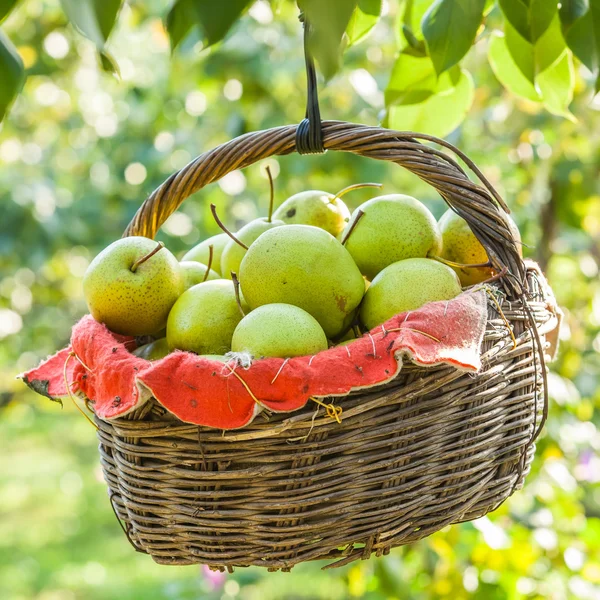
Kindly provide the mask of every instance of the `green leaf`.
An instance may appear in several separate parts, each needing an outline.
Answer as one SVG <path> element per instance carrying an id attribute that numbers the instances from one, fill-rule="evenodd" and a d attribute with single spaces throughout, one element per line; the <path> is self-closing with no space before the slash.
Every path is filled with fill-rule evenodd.
<path id="1" fill-rule="evenodd" d="M 558 3 L 553 0 L 499 0 L 500 7 L 508 22 L 528 41 L 534 43 L 542 36 L 551 23 L 558 9 Z"/>
<path id="2" fill-rule="evenodd" d="M 585 14 L 588 10 L 588 0 L 562 0 L 559 12 L 561 22 L 566 26 L 570 25 Z"/>
<path id="3" fill-rule="evenodd" d="M 541 37 L 533 44 L 524 39 L 509 22 L 505 22 L 505 43 L 514 63 L 525 77 L 533 84 L 536 74 L 548 68 L 561 58 L 566 46 L 561 32 L 560 21 L 556 13 L 554 19 Z"/>
<path id="4" fill-rule="evenodd" d="M 357 43 L 365 38 L 377 23 L 380 17 L 382 6 L 382 0 L 358 0 L 358 3 L 353 13 L 349 23 L 346 29 L 350 45 Z"/>
<path id="5" fill-rule="evenodd" d="M 494 73 L 497 78 L 503 86 L 513 94 L 520 97 L 539 102 L 541 99 L 532 82 L 533 77 L 530 79 L 525 75 L 520 67 L 516 62 L 514 56 L 509 49 L 508 42 L 508 31 L 505 35 L 500 32 L 495 31 L 491 37 L 488 49 L 488 59 Z M 533 67 L 533 59 L 531 63 Z"/>
<path id="6" fill-rule="evenodd" d="M 397 59 L 386 93 L 386 101 L 388 108 L 385 125 L 395 129 L 415 130 L 440 136 L 446 135 L 455 129 L 462 122 L 472 103 L 474 94 L 474 85 L 470 74 L 456 66 L 437 77 L 433 64 L 429 57 L 417 57 L 403 52 Z"/>
<path id="7" fill-rule="evenodd" d="M 438 75 L 455 65 L 464 57 L 472 45 L 482 21 L 485 4 L 485 0 L 436 0 L 424 16 L 421 25 L 430 55 Z"/>
<path id="8" fill-rule="evenodd" d="M 564 117 L 572 121 L 577 121 L 568 108 L 568 107 L 573 98 L 573 91 L 575 80 L 571 56 L 569 52 L 565 50 L 561 58 L 550 67 L 536 76 L 536 83 L 544 104 L 548 111 L 556 115 Z"/>
<path id="9" fill-rule="evenodd" d="M 518 96 L 529 100 L 543 103 L 547 110 L 553 114 L 572 120 L 575 119 L 568 109 L 573 96 L 574 80 L 574 74 L 570 55 L 563 43 L 558 43 L 550 28 L 547 33 L 539 40 L 535 47 L 525 42 L 529 47 L 522 46 L 524 53 L 529 52 L 529 56 L 535 60 L 536 66 L 535 85 L 523 73 L 509 49 L 506 36 L 499 32 L 493 32 L 488 51 L 488 58 L 493 71 L 500 82 L 512 93 Z M 556 56 L 557 49 L 560 53 Z"/>
<path id="10" fill-rule="evenodd" d="M 436 92 L 439 85 L 431 58 L 416 56 L 405 51 L 399 55 L 393 67 L 389 82 L 385 92 L 386 105 L 397 104 L 409 104 L 420 103 Z"/>
<path id="11" fill-rule="evenodd" d="M 221 2 L 213 0 L 191 0 L 196 14 L 196 18 L 204 34 L 204 41 L 206 46 L 210 46 L 222 40 L 237 20 L 252 2 L 252 0 L 228 0 Z"/>
<path id="12" fill-rule="evenodd" d="M 504 41 L 513 61 L 524 76 L 533 84 L 535 76 L 535 58 L 532 44 L 525 40 L 508 21 L 505 23 L 504 32 L 505 34 Z"/>
<path id="13" fill-rule="evenodd" d="M 564 33 L 567 45 L 571 49 L 573 53 L 593 74 L 596 80 L 595 86 L 596 92 L 600 90 L 600 0 L 589 0 L 589 8 L 584 14 L 564 27 Z M 566 23 L 563 18 L 563 25 Z"/>
<path id="14" fill-rule="evenodd" d="M 189 33 L 196 24 L 196 15 L 193 3 L 193 0 L 175 0 L 171 6 L 165 20 L 165 26 L 170 38 L 171 51 L 174 51 L 177 47 Z"/>
<path id="15" fill-rule="evenodd" d="M 15 47 L 0 29 L 0 79 L 3 83 L 0 86 L 0 122 L 3 120 L 16 96 L 19 92 L 25 79 L 25 75 L 23 63 Z"/>
<path id="16" fill-rule="evenodd" d="M 309 48 L 312 54 L 318 62 L 321 70 L 327 80 L 331 78 L 340 67 L 341 59 L 341 41 L 351 19 L 353 12 L 357 5 L 357 0 L 303 0 L 298 4 L 310 25 Z"/>
<path id="17" fill-rule="evenodd" d="M 551 24 L 544 33 L 537 41 L 534 46 L 535 64 L 536 73 L 546 70 L 561 58 L 563 53 L 566 48 L 566 44 L 561 31 L 560 20 L 557 14 L 556 14 Z"/>
<path id="18" fill-rule="evenodd" d="M 16 4 L 17 4 L 18 0 L 0 0 L 0 22 L 9 14 Z"/>
<path id="19" fill-rule="evenodd" d="M 60 0 L 64 10 L 72 24 L 86 37 L 92 41 L 100 52 L 103 50 L 116 21 L 121 6 L 122 0 Z"/>

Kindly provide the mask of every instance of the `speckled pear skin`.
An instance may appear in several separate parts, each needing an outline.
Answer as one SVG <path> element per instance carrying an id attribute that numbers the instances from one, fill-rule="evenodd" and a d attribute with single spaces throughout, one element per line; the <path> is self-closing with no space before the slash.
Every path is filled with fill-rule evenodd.
<path id="1" fill-rule="evenodd" d="M 207 265 L 193 261 L 181 261 L 180 266 L 184 281 L 184 289 L 188 289 L 194 285 L 203 282 L 207 269 Z M 208 275 L 207 280 L 212 280 L 221 279 L 221 276 L 211 268 Z"/>
<path id="2" fill-rule="evenodd" d="M 450 261 L 465 264 L 480 264 L 488 261 L 487 253 L 468 225 L 467 221 L 449 208 L 440 219 L 438 225 L 442 236 L 443 246 L 440 256 Z M 493 274 L 492 268 L 466 268 L 452 267 L 458 275 L 463 286 L 474 285 L 490 278 Z M 520 233 L 514 221 L 507 214 L 506 218 L 517 241 L 521 241 Z M 518 244 L 518 252 L 522 257 L 522 246 Z"/>
<path id="3" fill-rule="evenodd" d="M 209 258 L 209 246 L 213 244 L 213 260 L 211 268 L 218 273 L 221 274 L 220 269 L 222 252 L 230 239 L 228 235 L 224 233 L 218 234 L 206 239 L 195 246 L 182 257 L 181 261 L 195 261 L 204 264 L 208 264 Z"/>
<path id="4" fill-rule="evenodd" d="M 164 337 L 138 347 L 131 354 L 150 361 L 158 360 L 168 355 L 169 351 L 166 338 Z"/>
<path id="5" fill-rule="evenodd" d="M 273 214 L 273 218 L 279 219 L 288 224 L 302 224 L 320 227 L 334 236 L 338 236 L 350 220 L 350 212 L 346 205 L 340 198 L 336 198 L 333 194 L 318 190 L 309 190 L 295 194 L 282 203 Z"/>
<path id="6" fill-rule="evenodd" d="M 458 277 L 450 267 L 435 260 L 423 258 L 414 258 L 396 262 L 383 269 L 373 280 L 366 294 L 360 309 L 360 320 L 369 331 L 396 315 L 408 311 L 417 309 L 429 302 L 454 299 L 462 291 Z"/>
<path id="7" fill-rule="evenodd" d="M 258 218 L 245 225 L 234 235 L 247 246 L 251 246 L 259 236 L 270 229 L 284 225 L 283 221 L 272 219 L 271 223 L 266 218 Z M 230 238 L 225 248 L 221 257 L 221 272 L 224 278 L 231 279 L 231 271 L 239 275 L 240 265 L 246 251 L 245 249 Z"/>
<path id="8" fill-rule="evenodd" d="M 223 355 L 209 354 L 205 354 L 203 355 L 199 355 L 199 357 L 206 358 L 210 360 L 226 363 L 229 359 L 225 356 Z"/>
<path id="9" fill-rule="evenodd" d="M 301 308 L 288 304 L 276 303 L 261 306 L 246 315 L 238 325 L 233 335 L 232 348 L 233 352 L 247 352 L 256 358 L 265 357 L 288 358 L 315 354 L 328 348 L 328 342 L 323 330 L 315 318 Z"/>
<path id="10" fill-rule="evenodd" d="M 167 342 L 170 350 L 176 349 L 190 351 L 199 354 L 224 354 L 230 350 L 233 333 L 242 316 L 236 301 L 233 281 L 220 279 L 197 284 L 183 293 L 172 308 L 167 323 Z M 246 311 L 248 306 L 242 300 L 242 305 Z"/>
<path id="11" fill-rule="evenodd" d="M 96 256 L 87 269 L 83 281 L 83 288 L 88 307 L 94 319 L 104 324 L 112 331 L 120 334 L 137 336 L 154 334 L 165 326 L 170 309 L 183 291 L 183 278 L 178 261 L 168 249 L 163 248 L 150 258 L 139 265 L 136 271 L 132 273 L 131 268 L 136 261 L 156 248 L 158 242 L 144 237 L 132 236 L 115 241 Z"/>
<path id="12" fill-rule="evenodd" d="M 412 197 L 399 194 L 391 194 L 371 199 L 361 205 L 353 214 L 344 234 L 355 220 L 358 209 L 362 210 L 364 214 L 348 238 L 345 245 L 363 274 L 371 281 L 383 268 L 397 261 L 410 258 L 424 258 L 430 255 L 437 255 L 441 250 L 441 237 L 436 220 L 430 211 L 420 202 Z"/>
<path id="13" fill-rule="evenodd" d="M 345 318 L 358 306 L 364 293 L 364 281 L 351 256 L 335 237 L 320 228 L 304 225 L 288 225 L 268 230 L 253 243 L 242 260 L 239 276 L 244 296 L 252 310 L 266 304 L 279 303 L 292 304 L 305 310 L 317 320 L 329 338 L 335 338 L 342 330 Z"/>

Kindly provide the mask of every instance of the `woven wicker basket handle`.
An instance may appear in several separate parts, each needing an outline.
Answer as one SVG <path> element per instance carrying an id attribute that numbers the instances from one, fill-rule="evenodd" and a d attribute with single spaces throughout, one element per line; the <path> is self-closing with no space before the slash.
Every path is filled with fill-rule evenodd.
<path id="1" fill-rule="evenodd" d="M 412 172 L 435 188 L 451 208 L 466 220 L 486 250 L 492 264 L 497 271 L 506 271 L 503 283 L 512 297 L 522 294 L 526 285 L 525 268 L 505 214 L 508 210 L 502 199 L 475 165 L 461 152 L 449 143 L 434 137 L 411 132 L 403 132 L 336 121 L 323 121 L 322 126 L 324 148 L 328 150 L 349 152 L 366 157 L 394 162 Z M 246 167 L 268 157 L 289 154 L 296 151 L 296 124 L 245 134 L 201 155 L 178 172 L 172 175 L 146 199 L 126 229 L 124 235 L 139 235 L 153 238 L 161 226 L 185 199 L 205 186 L 218 180 L 234 170 Z M 482 185 L 472 182 L 457 162 L 446 153 L 421 143 L 417 139 L 433 142 L 450 150 L 476 174 Z"/>

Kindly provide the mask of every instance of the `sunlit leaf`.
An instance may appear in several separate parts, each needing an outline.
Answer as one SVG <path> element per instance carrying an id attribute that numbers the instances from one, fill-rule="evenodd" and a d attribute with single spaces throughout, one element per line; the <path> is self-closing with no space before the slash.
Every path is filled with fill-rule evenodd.
<path id="1" fill-rule="evenodd" d="M 439 85 L 432 62 L 429 57 L 419 57 L 403 51 L 395 62 L 385 94 L 386 104 L 415 104 L 423 101 L 436 92 Z M 448 75 L 444 80 L 450 79 Z"/>
<path id="2" fill-rule="evenodd" d="M 382 8 L 382 0 L 358 0 L 358 4 L 353 13 L 346 30 L 350 46 L 364 39 L 378 22 Z"/>
<path id="3" fill-rule="evenodd" d="M 564 117 L 570 120 L 576 120 L 568 108 L 573 98 L 573 91 L 575 80 L 571 56 L 568 51 L 564 51 L 561 59 L 545 70 L 536 76 L 536 83 L 544 104 L 548 111 L 556 115 Z"/>
<path id="4" fill-rule="evenodd" d="M 543 34 L 550 25 L 558 9 L 557 8 L 558 3 L 552 0 L 499 0 L 500 7 L 506 18 L 521 35 L 528 41 L 535 43 Z"/>
<path id="5" fill-rule="evenodd" d="M 568 14 L 568 22 L 561 12 L 561 17 L 564 25 L 564 32 L 567 45 L 578 59 L 591 71 L 596 80 L 595 86 L 596 91 L 600 91 L 600 0 L 589 0 L 589 7 L 587 12 L 581 12 L 582 8 L 578 3 L 577 9 Z"/>
<path id="6" fill-rule="evenodd" d="M 503 42 L 510 55 L 511 68 L 507 71 L 506 67 L 509 63 L 504 60 L 497 60 L 495 65 L 496 74 L 508 89 L 512 89 L 518 84 L 521 90 L 519 94 L 532 100 L 532 96 L 529 92 L 529 86 L 524 87 L 517 83 L 520 78 L 511 73 L 513 64 L 528 81 L 535 86 L 535 78 L 537 74 L 549 68 L 556 62 L 561 59 L 566 47 L 561 31 L 559 18 L 556 14 L 553 21 L 540 38 L 533 44 L 524 39 L 509 22 L 505 22 L 505 33 Z M 503 52 L 500 42 L 496 39 L 494 42 L 495 46 L 494 50 L 495 58 L 498 59 Z M 505 68 L 500 67 L 502 63 Z"/>
<path id="7" fill-rule="evenodd" d="M 171 49 L 175 50 L 196 24 L 196 16 L 193 4 L 193 0 L 175 0 L 171 6 L 165 20 L 165 26 L 170 38 Z"/>
<path id="8" fill-rule="evenodd" d="M 23 63 L 14 46 L 0 29 L 0 80 L 2 83 L 0 86 L 0 122 L 1 122 L 21 88 L 25 78 Z"/>
<path id="9" fill-rule="evenodd" d="M 101 66 L 107 72 L 119 75 L 119 69 L 115 60 L 105 49 L 106 43 L 115 24 L 122 4 L 122 0 L 60 0 L 63 8 L 69 19 L 76 29 L 95 44 L 98 53 Z"/>
<path id="10" fill-rule="evenodd" d="M 508 45 L 507 36 L 496 30 L 491 37 L 488 49 L 488 59 L 494 73 L 503 86 L 512 93 L 518 96 L 534 101 L 540 101 L 541 99 L 531 80 L 523 74 L 523 71 L 516 62 L 513 55 L 510 51 Z M 531 60 L 531 65 L 533 68 L 533 60 Z"/>
<path id="11" fill-rule="evenodd" d="M 523 75 L 533 84 L 535 75 L 535 58 L 532 44 L 531 44 L 521 36 L 508 21 L 505 23 L 504 32 L 505 44 L 514 62 Z"/>
<path id="12" fill-rule="evenodd" d="M 332 77 L 340 67 L 341 59 L 341 48 L 340 44 L 342 37 L 348 26 L 354 10 L 357 5 L 357 0 L 302 0 L 299 5 L 311 27 L 311 35 L 309 41 L 311 52 L 318 62 L 322 72 L 327 79 Z"/>
<path id="13" fill-rule="evenodd" d="M 212 45 L 222 40 L 237 20 L 253 1 L 251 0 L 228 0 L 225 2 L 220 2 L 213 0 L 192 0 L 197 20 L 204 34 L 204 39 L 207 46 Z"/>
<path id="14" fill-rule="evenodd" d="M 481 23 L 486 0 L 436 0 L 424 16 L 421 26 L 432 61 L 438 74 L 442 73 L 459 62 L 472 46 Z"/>
<path id="15" fill-rule="evenodd" d="M 435 78 L 435 72 L 431 63 L 428 58 L 420 58 L 410 57 L 411 59 L 429 62 L 431 71 L 425 77 L 425 69 L 418 75 L 416 69 L 413 74 L 414 84 L 413 89 L 405 89 L 403 95 L 397 97 L 398 102 L 389 106 L 384 125 L 393 129 L 418 131 L 442 137 L 452 132 L 464 119 L 472 103 L 474 95 L 474 85 L 471 75 L 465 70 L 455 67 L 441 75 L 438 80 L 438 86 L 431 89 L 431 77 Z"/>
<path id="16" fill-rule="evenodd" d="M 0 0 L 0 22 L 10 13 L 19 0 Z"/>
<path id="17" fill-rule="evenodd" d="M 99 50 L 102 50 L 115 24 L 121 5 L 121 0 L 60 0 L 64 10 L 72 24 L 85 36 L 93 42 Z"/>
<path id="18" fill-rule="evenodd" d="M 565 41 L 561 31 L 560 20 L 556 14 L 551 24 L 537 41 L 534 46 L 535 68 L 536 73 L 540 73 L 550 67 L 561 58 L 566 47 Z"/>

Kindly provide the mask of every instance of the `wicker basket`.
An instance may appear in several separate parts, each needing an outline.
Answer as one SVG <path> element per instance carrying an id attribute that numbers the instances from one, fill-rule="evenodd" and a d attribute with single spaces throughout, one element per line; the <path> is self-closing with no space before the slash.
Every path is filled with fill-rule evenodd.
<path id="1" fill-rule="evenodd" d="M 98 419 L 101 460 L 113 507 L 132 545 L 162 564 L 205 564 L 220 569 L 254 565 L 286 570 L 305 560 L 330 559 L 329 567 L 388 553 L 392 547 L 414 542 L 448 525 L 480 517 L 498 507 L 523 481 L 534 455 L 534 441 L 542 426 L 546 409 L 544 335 L 556 327 L 551 292 L 539 274 L 525 267 L 505 220 L 502 201 L 474 165 L 448 143 L 425 136 L 340 122 L 322 123 L 324 148 L 397 163 L 432 185 L 450 205 L 469 222 L 497 270 L 504 274 L 496 281 L 498 304 L 491 301 L 483 349 L 483 370 L 475 376 L 449 367 L 420 368 L 407 363 L 395 380 L 368 392 L 337 399 L 344 409 L 341 425 L 310 405 L 297 412 L 260 418 L 242 430 L 224 432 L 180 422 L 152 400 L 131 415 L 109 422 Z M 235 169 L 243 168 L 267 157 L 295 152 L 297 126 L 286 126 L 245 135 L 204 154 L 172 176 L 145 201 L 125 233 L 151 237 L 186 197 Z M 418 141 L 419 137 L 453 150 L 477 174 L 483 185 L 472 183 L 458 163 L 447 154 Z"/>

